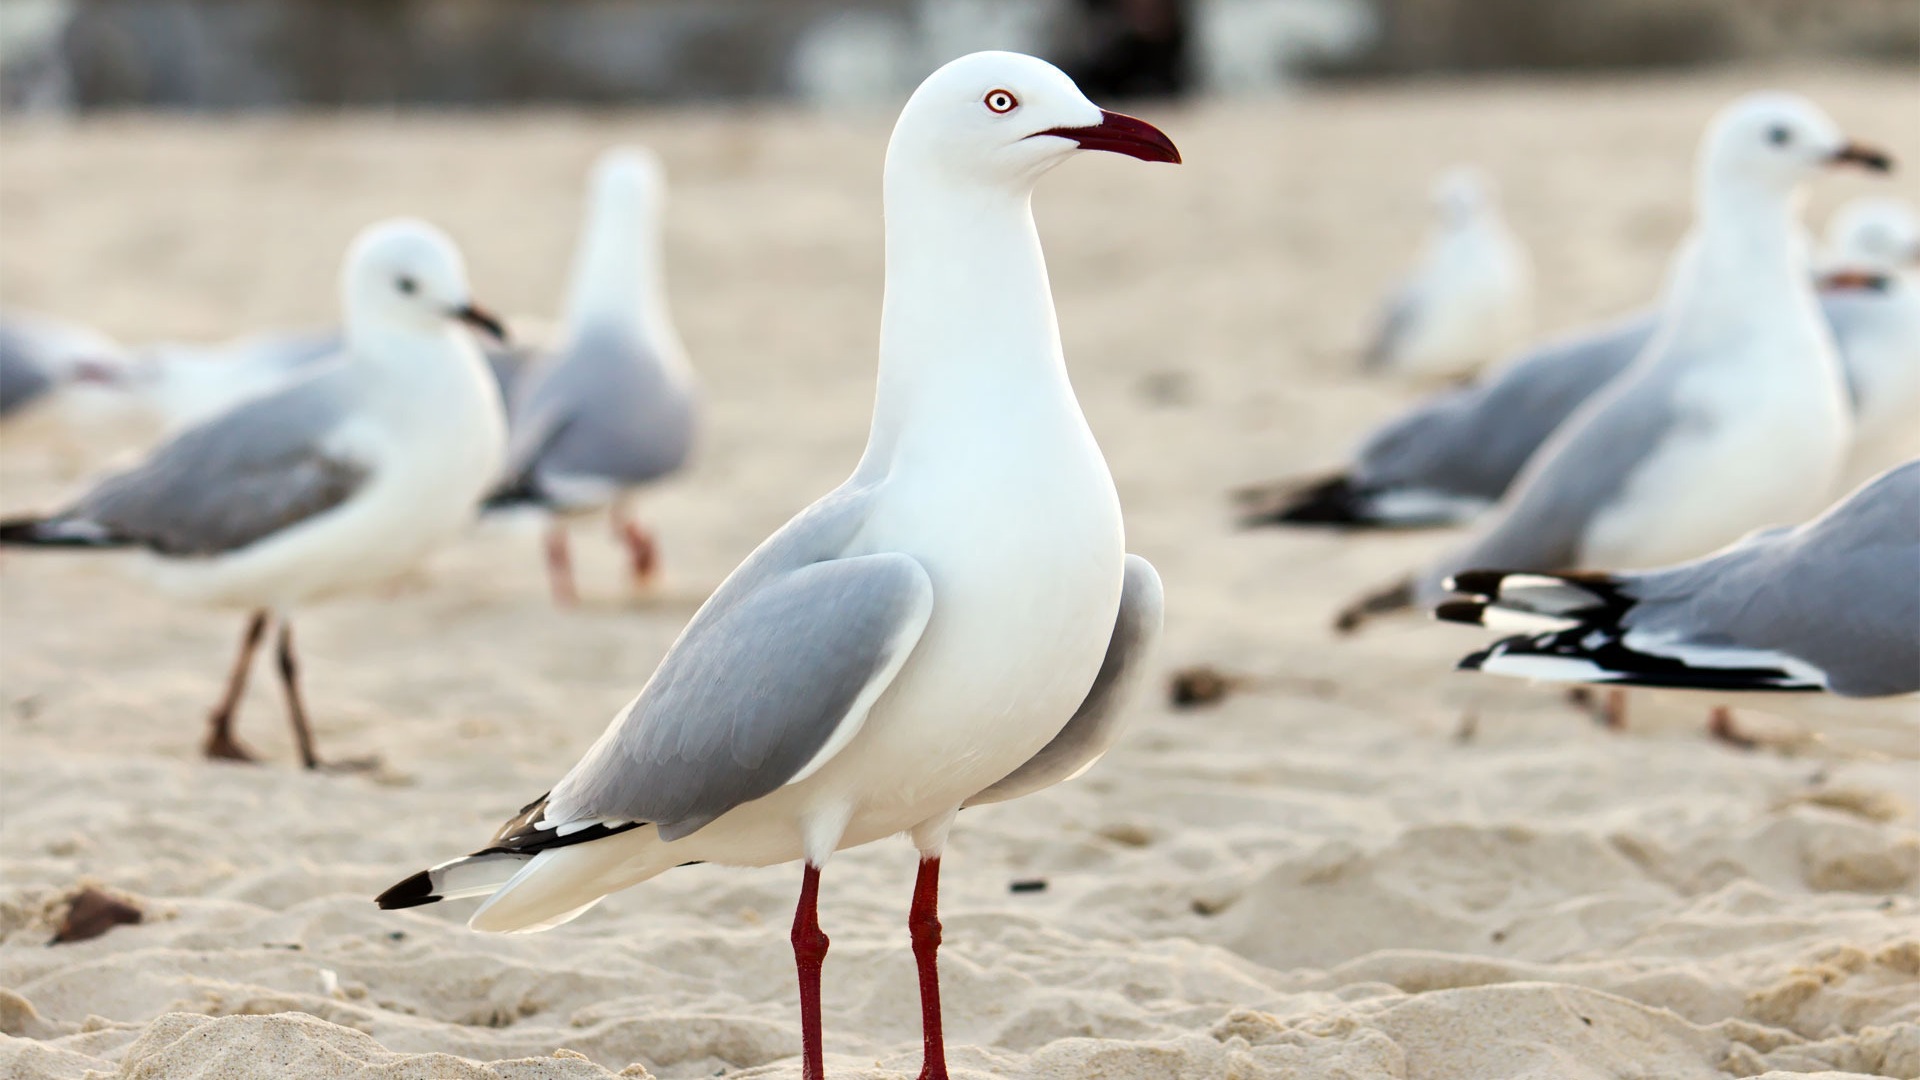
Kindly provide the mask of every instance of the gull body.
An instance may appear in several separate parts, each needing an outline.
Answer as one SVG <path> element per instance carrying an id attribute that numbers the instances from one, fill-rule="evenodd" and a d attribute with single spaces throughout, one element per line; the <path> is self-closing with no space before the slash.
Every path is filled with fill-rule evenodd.
<path id="1" fill-rule="evenodd" d="M 216 710 L 208 750 L 215 757 L 248 758 L 231 736 L 231 721 L 250 657 L 272 612 L 281 619 L 281 666 L 306 764 L 317 765 L 294 683 L 288 610 L 338 591 L 380 583 L 403 572 L 467 526 L 504 455 L 504 409 L 477 349 L 456 319 L 497 325 L 473 307 L 460 254 L 443 234 L 422 222 L 404 219 L 369 227 L 348 251 L 341 281 L 347 328 L 343 352 L 278 388 L 248 399 L 171 439 L 134 467 L 101 481 L 64 512 L 0 524 L 0 543 L 132 550 L 155 585 L 180 599 L 253 611 L 226 699 Z"/>
<path id="2" fill-rule="evenodd" d="M 1363 368 L 1427 380 L 1461 379 L 1517 346 L 1530 328 L 1532 301 L 1532 272 L 1529 257 L 1501 216 L 1492 181 L 1473 168 L 1457 167 L 1441 175 L 1434 187 L 1435 224 L 1416 268 L 1387 300 L 1363 360 Z"/>
<path id="3" fill-rule="evenodd" d="M 1831 288 L 1822 298 L 1846 366 L 1855 408 L 1855 440 L 1845 471 L 1845 485 L 1850 486 L 1920 452 L 1920 219 L 1911 203 L 1894 198 L 1864 197 L 1842 206 L 1828 223 L 1822 278 Z"/>
<path id="4" fill-rule="evenodd" d="M 820 1076 L 818 978 L 827 943 L 813 916 L 820 870 L 835 850 L 906 831 L 923 856 L 910 924 L 921 971 L 928 1077 L 945 1077 L 933 952 L 939 938 L 934 899 L 947 831 L 962 804 L 1009 799 L 1078 773 L 1113 742 L 1116 701 L 1160 627 L 1160 585 L 1150 566 L 1125 552 L 1119 498 L 1069 382 L 1029 195 L 1039 176 L 1080 149 L 1110 149 L 1151 160 L 1178 161 L 1170 141 L 1145 123 L 1099 110 L 1058 69 L 1028 56 L 986 52 L 958 59 L 931 75 L 905 106 L 888 147 L 884 178 L 887 268 L 876 401 L 868 448 L 848 481 L 797 516 L 757 549 L 703 606 L 637 697 L 560 783 L 502 828 L 489 848 L 410 877 L 379 898 L 387 908 L 486 894 L 470 925 L 500 931 L 545 929 L 578 915 L 606 894 L 691 860 L 753 866 L 803 859 L 806 867 L 793 938 L 800 972 L 806 1076 Z"/>
<path id="5" fill-rule="evenodd" d="M 635 577 L 643 582 L 654 575 L 658 558 L 654 536 L 631 518 L 627 504 L 640 488 L 680 470 L 690 458 L 696 430 L 696 383 L 666 301 L 660 217 L 665 197 L 665 172 L 653 154 L 637 148 L 618 148 L 604 154 L 593 172 L 588 212 L 575 257 L 560 346 L 529 371 L 510 399 L 512 438 L 504 481 L 489 507 L 532 506 L 547 514 L 549 572 L 556 600 L 571 603 L 574 593 L 565 517 L 609 509 L 616 532 L 627 545 Z"/>
<path id="6" fill-rule="evenodd" d="M 1525 633 L 1504 639 L 1460 662 L 1464 669 L 1531 679 L 1787 697 L 1797 690 L 1825 692 L 1802 700 L 1815 711 L 1833 709 L 1832 696 L 1904 703 L 1908 719 L 1920 719 L 1920 478 L 1920 461 L 1910 461 L 1876 477 L 1816 519 L 1798 527 L 1765 530 L 1706 558 L 1652 571 L 1568 576 L 1525 572 L 1480 571 L 1458 576 L 1449 587 L 1473 598 L 1441 605 L 1441 618 Z"/>
<path id="7" fill-rule="evenodd" d="M 1398 413 L 1364 437 L 1345 468 L 1331 473 L 1252 486 L 1237 493 L 1244 524 L 1365 530 L 1439 527 L 1468 524 L 1496 504 L 1534 453 L 1571 414 L 1624 371 L 1645 351 L 1659 323 L 1659 309 L 1648 307 L 1548 341 L 1517 355 L 1466 386 L 1444 390 Z M 1863 198 L 1840 209 L 1829 229 L 1818 298 L 1847 376 L 1857 431 L 1844 487 L 1911 455 L 1920 413 L 1920 305 L 1911 268 L 1917 249 L 1908 245 L 1915 229 L 1912 207 L 1895 199 Z"/>

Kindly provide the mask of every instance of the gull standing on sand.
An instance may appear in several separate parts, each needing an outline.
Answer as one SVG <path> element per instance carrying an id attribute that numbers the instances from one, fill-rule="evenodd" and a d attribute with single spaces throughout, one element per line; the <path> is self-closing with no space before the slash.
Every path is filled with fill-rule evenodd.
<path id="1" fill-rule="evenodd" d="M 346 325 L 346 351 L 278 390 L 254 398 L 168 441 L 137 466 L 100 482 L 68 509 L 47 517 L 0 522 L 0 544 L 140 549 L 156 585 L 176 596 L 252 612 L 224 694 L 211 716 L 205 752 L 211 759 L 254 760 L 231 730 L 251 663 L 272 614 L 279 616 L 278 661 L 293 731 L 306 768 L 320 767 L 298 686 L 289 609 L 337 591 L 392 579 L 469 525 L 504 456 L 505 422 L 499 395 L 463 322 L 497 334 L 499 324 L 473 304 L 461 255 L 445 234 L 423 222 L 401 218 L 364 229 L 347 252 L 341 283 Z"/>
<path id="2" fill-rule="evenodd" d="M 753 866 L 805 861 L 792 938 L 800 980 L 805 1077 L 822 1077 L 819 975 L 828 944 L 815 915 L 821 869 L 835 851 L 908 832 L 921 857 L 909 922 L 921 982 L 926 1078 L 946 1078 L 936 967 L 938 870 L 948 831 L 961 806 L 1014 798 L 1080 773 L 1116 738 L 1118 701 L 1161 627 L 1161 586 L 1151 565 L 1127 553 L 1115 486 L 1069 382 L 1030 196 L 1039 177 L 1083 148 L 1177 163 L 1175 146 L 1151 124 L 1098 109 L 1054 66 L 1024 55 L 986 51 L 957 59 L 930 75 L 905 105 L 888 146 L 884 174 L 886 269 L 877 393 L 869 444 L 852 477 L 772 535 L 712 594 L 635 699 L 554 789 L 525 806 L 481 851 L 408 877 L 378 898 L 382 908 L 407 907 L 455 897 L 487 896 L 469 925 L 490 932 L 543 930 L 576 917 L 608 894 L 690 861 Z"/>
<path id="3" fill-rule="evenodd" d="M 1362 369 L 1428 380 L 1460 380 L 1518 345 L 1528 332 L 1532 306 L 1532 270 L 1528 254 L 1501 217 L 1494 182 L 1476 169 L 1462 166 L 1445 171 L 1434 184 L 1433 201 L 1438 216 L 1418 264 L 1386 301 L 1362 361 Z"/>
<path id="4" fill-rule="evenodd" d="M 1826 235 L 1827 253 L 1822 275 L 1823 301 L 1845 362 L 1855 408 L 1855 441 L 1846 471 L 1848 480 L 1859 481 L 1920 452 L 1920 272 L 1920 220 L 1911 204 L 1897 198 L 1865 197 L 1846 203 L 1831 217 Z"/>
<path id="5" fill-rule="evenodd" d="M 533 505 L 549 514 L 545 553 L 555 602 L 566 605 L 576 600 L 565 516 L 607 508 L 616 533 L 627 547 L 634 579 L 644 585 L 658 572 L 656 538 L 632 517 L 629 505 L 637 488 L 679 470 L 689 458 L 695 432 L 695 383 L 666 301 L 660 216 L 665 195 L 664 171 L 651 152 L 623 147 L 605 153 L 594 169 L 590 204 L 570 282 L 562 347 L 528 374 L 511 401 L 511 442 L 505 481 L 488 503 L 489 509 Z"/>
<path id="6" fill-rule="evenodd" d="M 1460 661 L 1460 668 L 1529 679 L 1728 692 L 1826 691 L 1848 698 L 1920 697 L 1920 460 L 1884 472 L 1812 522 L 1793 528 L 1766 530 L 1707 558 L 1656 571 L 1567 576 L 1493 570 L 1464 571 L 1448 582 L 1448 589 L 1474 597 L 1440 604 L 1439 618 L 1509 631 L 1524 630 Z M 1731 716 L 1716 708 L 1714 730 L 1731 733 Z"/>
<path id="7" fill-rule="evenodd" d="M 1850 163 L 1885 172 L 1891 165 L 1886 155 L 1846 140 L 1825 113 L 1798 96 L 1760 92 L 1735 101 L 1712 121 L 1701 148 L 1696 175 L 1696 224 L 1676 259 L 1659 328 L 1633 367 L 1583 406 L 1538 450 L 1474 539 L 1420 576 L 1360 600 L 1341 614 L 1337 627 L 1351 631 L 1371 615 L 1444 599 L 1443 580 L 1458 570 L 1485 566 L 1539 571 L 1660 566 L 1711 552 L 1756 528 L 1801 521 L 1826 506 L 1851 442 L 1850 402 L 1831 335 L 1814 296 L 1795 207 L 1803 181 L 1821 167 Z"/>
<path id="8" fill-rule="evenodd" d="M 1652 338 L 1660 312 L 1650 307 L 1528 350 L 1467 386 L 1443 391 L 1402 411 L 1365 437 L 1346 468 L 1327 474 L 1250 486 L 1235 493 L 1243 526 L 1324 527 L 1347 530 L 1422 528 L 1467 524 L 1497 503 L 1534 452 L 1577 408 L 1632 364 Z M 1920 413 L 1920 294 L 1911 268 L 1920 257 L 1920 226 L 1910 205 L 1894 198 L 1871 197 L 1854 200 L 1837 211 L 1828 231 L 1826 269 L 1817 277 L 1821 309 L 1833 331 L 1851 391 L 1857 432 L 1849 473 L 1855 483 L 1912 454 Z"/>

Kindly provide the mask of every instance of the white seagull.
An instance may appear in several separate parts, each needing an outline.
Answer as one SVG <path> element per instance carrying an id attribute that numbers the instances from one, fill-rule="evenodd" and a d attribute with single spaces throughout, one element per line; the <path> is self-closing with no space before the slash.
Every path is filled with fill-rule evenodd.
<path id="1" fill-rule="evenodd" d="M 1920 460 L 1886 471 L 1816 519 L 1798 527 L 1763 531 L 1713 556 L 1673 567 L 1645 572 L 1567 575 L 1479 570 L 1456 574 L 1447 587 L 1473 599 L 1444 602 L 1435 613 L 1442 619 L 1522 632 L 1463 659 L 1460 668 L 1529 679 L 1740 693 L 1828 692 L 1847 698 L 1920 697 Z M 1730 716 L 1716 708 L 1714 730 L 1731 733 Z"/>
<path id="2" fill-rule="evenodd" d="M 1461 379 L 1520 344 L 1530 327 L 1532 307 L 1532 268 L 1526 250 L 1501 218 L 1494 182 L 1476 169 L 1462 166 L 1445 171 L 1434 184 L 1433 199 L 1437 217 L 1417 265 L 1385 302 L 1362 361 L 1363 369 L 1437 381 Z"/>
<path id="3" fill-rule="evenodd" d="M 369 227 L 349 247 L 341 280 L 346 326 L 346 350 L 278 390 L 253 398 L 171 439 L 137 466 L 101 481 L 64 512 L 0 523 L 0 544 L 140 550 L 156 585 L 183 598 L 252 612 L 223 697 L 212 713 L 205 753 L 214 759 L 253 760 L 232 733 L 233 719 L 251 663 L 272 614 L 279 615 L 279 665 L 295 736 L 306 768 L 320 766 L 298 689 L 289 609 L 342 589 L 388 581 L 467 526 L 504 458 L 505 422 L 498 393 L 463 322 L 498 333 L 498 324 L 473 304 L 461 255 L 446 235 L 423 222 L 403 218 Z"/>
<path id="4" fill-rule="evenodd" d="M 1920 452 L 1920 270 L 1920 219 L 1911 203 L 1892 197 L 1861 197 L 1842 206 L 1829 221 L 1822 281 L 1824 303 L 1846 366 L 1855 405 L 1855 441 L 1846 471 L 1848 481 L 1856 482 Z"/>
<path id="5" fill-rule="evenodd" d="M 489 509 L 531 505 L 549 514 L 546 548 L 550 585 L 556 602 L 566 606 L 576 600 L 565 517 L 607 508 L 617 536 L 627 545 L 634 579 L 643 585 L 655 577 L 658 561 L 656 538 L 633 518 L 629 505 L 638 488 L 679 470 L 689 458 L 695 432 L 695 382 L 666 300 L 660 218 L 665 196 L 665 173 L 652 153 L 636 148 L 618 148 L 605 153 L 594 169 L 590 205 L 575 258 L 560 347 L 526 375 L 510 400 L 511 442 L 505 482 L 488 502 Z"/>
<path id="6" fill-rule="evenodd" d="M 1836 162 L 1890 169 L 1886 155 L 1846 140 L 1826 115 L 1805 99 L 1776 92 L 1745 96 L 1721 111 L 1703 139 L 1696 176 L 1696 224 L 1675 260 L 1660 324 L 1634 365 L 1576 411 L 1538 450 L 1473 539 L 1420 576 L 1357 602 L 1340 615 L 1339 628 L 1350 631 L 1372 614 L 1444 599 L 1443 579 L 1462 569 L 1486 567 L 1541 571 L 1644 568 L 1699 557 L 1761 527 L 1802 521 L 1826 506 L 1851 443 L 1851 406 L 1832 336 L 1815 298 L 1795 209 L 1802 182 Z"/>
<path id="7" fill-rule="evenodd" d="M 763 542 L 702 607 L 634 700 L 558 784 L 507 822 L 481 851 L 408 877 L 378 898 L 387 909 L 485 895 L 469 925 L 485 931 L 535 931 L 567 922 L 608 894 L 690 861 L 755 866 L 805 860 L 792 938 L 799 973 L 805 1076 L 822 1076 L 818 981 L 828 942 L 815 915 L 820 870 L 837 850 L 908 832 L 921 857 L 909 926 L 920 971 L 927 1078 L 946 1078 L 935 963 L 939 858 L 960 807 L 1013 798 L 1080 773 L 1114 741 L 1117 701 L 1160 629 L 1162 588 L 1151 566 L 1126 552 L 1117 492 L 1070 385 L 1030 198 L 1039 177 L 1085 148 L 1177 163 L 1176 147 L 1149 123 L 1099 109 L 1055 66 L 1017 53 L 982 52 L 956 59 L 927 78 L 903 108 L 885 157 L 886 278 L 876 401 L 868 448 L 851 477 Z"/>

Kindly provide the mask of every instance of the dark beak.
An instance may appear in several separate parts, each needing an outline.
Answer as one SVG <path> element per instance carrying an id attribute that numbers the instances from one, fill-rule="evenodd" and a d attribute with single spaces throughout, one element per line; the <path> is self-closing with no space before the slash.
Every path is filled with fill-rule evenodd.
<path id="1" fill-rule="evenodd" d="M 1151 124 L 1131 116 L 1103 110 L 1101 122 L 1097 125 L 1082 127 L 1061 127 L 1038 132 L 1034 136 L 1054 136 L 1072 140 L 1083 149 L 1115 152 L 1150 162 L 1181 163 L 1180 153 L 1168 136 Z"/>
<path id="2" fill-rule="evenodd" d="M 1829 159 L 1832 164 L 1853 164 L 1875 172 L 1887 173 L 1892 171 L 1894 162 L 1891 156 L 1885 151 L 1857 142 L 1849 142 Z"/>
<path id="3" fill-rule="evenodd" d="M 451 312 L 453 317 L 475 329 L 485 333 L 500 343 L 508 341 L 505 327 L 499 319 L 476 305 L 470 303 Z"/>
<path id="4" fill-rule="evenodd" d="M 1858 291 L 1887 292 L 1892 284 L 1887 275 L 1855 270 L 1843 270 L 1828 273 L 1822 276 L 1817 283 L 1817 287 L 1824 291 Z"/>

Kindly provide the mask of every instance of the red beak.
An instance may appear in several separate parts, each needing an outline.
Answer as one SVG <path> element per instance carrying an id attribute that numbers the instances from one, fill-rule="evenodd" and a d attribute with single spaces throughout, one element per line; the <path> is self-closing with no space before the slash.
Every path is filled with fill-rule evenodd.
<path id="1" fill-rule="evenodd" d="M 1096 125 L 1081 127 L 1061 127 L 1038 132 L 1034 136 L 1054 136 L 1072 140 L 1083 149 L 1115 152 L 1146 161 L 1178 164 L 1182 161 L 1178 149 L 1164 133 L 1149 123 L 1131 116 L 1103 110 L 1101 122 Z"/>
<path id="2" fill-rule="evenodd" d="M 1893 167 L 1893 158 L 1885 151 L 1857 142 L 1849 142 L 1829 160 L 1835 164 L 1851 164 L 1860 166 L 1871 171 L 1884 173 L 1891 172 Z"/>

